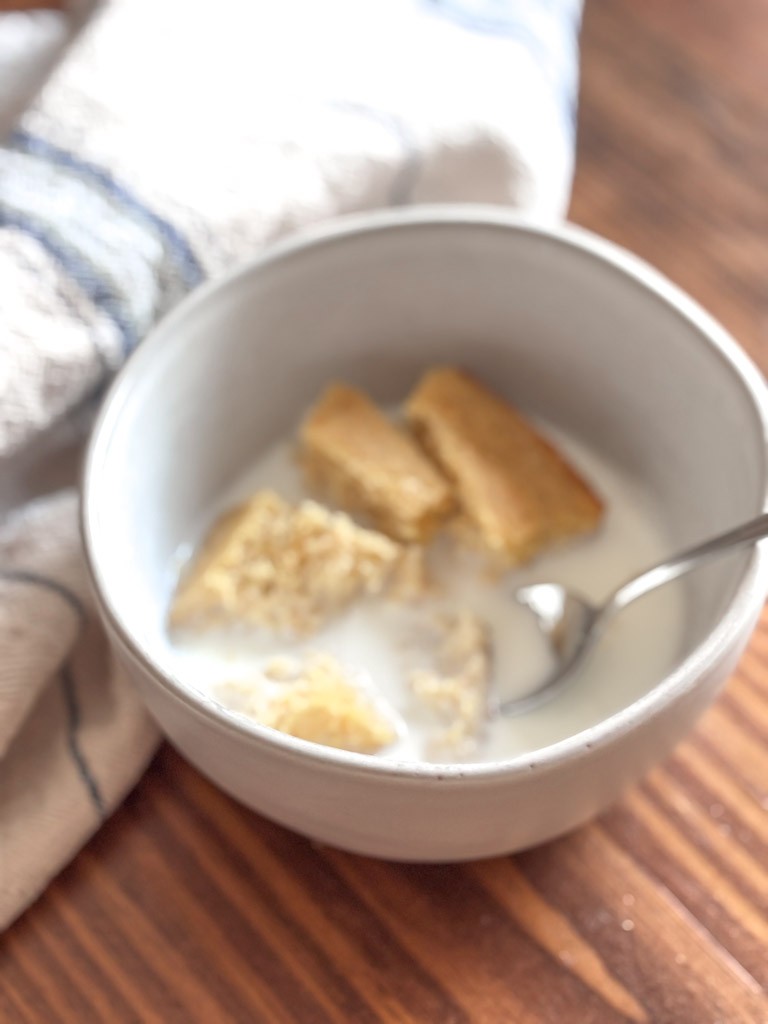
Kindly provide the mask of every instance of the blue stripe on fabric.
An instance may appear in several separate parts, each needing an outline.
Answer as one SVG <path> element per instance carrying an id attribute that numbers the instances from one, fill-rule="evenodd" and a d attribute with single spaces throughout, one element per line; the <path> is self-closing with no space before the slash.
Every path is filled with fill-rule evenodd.
<path id="1" fill-rule="evenodd" d="M 65 665 L 60 672 L 60 676 L 67 719 L 67 743 L 69 751 L 79 776 L 100 819 L 105 819 L 105 805 L 100 788 L 80 747 L 79 738 L 79 731 L 81 719 L 81 712 L 74 679 L 69 666 Z"/>
<path id="2" fill-rule="evenodd" d="M 479 12 L 476 5 L 468 4 L 460 0 L 424 0 L 429 7 L 448 17 L 465 28 L 480 33 L 505 37 L 517 35 L 520 30 L 527 28 L 525 21 L 526 8 L 543 8 L 577 32 L 581 22 L 580 5 L 572 3 L 565 3 L 561 0 L 507 0 L 499 4 L 499 0 L 485 0 L 486 13 Z"/>
<path id="3" fill-rule="evenodd" d="M 120 300 L 109 283 L 98 275 L 94 267 L 80 256 L 75 250 L 54 237 L 52 230 L 23 214 L 0 206 L 0 228 L 10 228 L 20 231 L 38 242 L 62 268 L 82 289 L 94 305 L 108 316 L 114 323 L 120 335 L 122 352 L 126 358 L 139 341 L 135 330 L 124 314 Z M 99 351 L 99 357 L 103 362 L 103 354 Z"/>
<path id="4" fill-rule="evenodd" d="M 31 571 L 0 568 L 0 581 L 5 581 L 26 584 L 40 587 L 57 594 L 69 604 L 82 621 L 85 617 L 85 609 L 81 600 L 74 591 L 54 579 Z"/>
<path id="5" fill-rule="evenodd" d="M 515 40 L 523 45 L 542 69 L 552 65 L 552 57 L 545 41 L 525 24 L 523 11 L 516 4 L 514 15 L 483 15 L 472 9 L 466 7 L 458 0 L 425 0 L 426 5 L 432 12 L 448 19 L 467 31 Z M 575 87 L 567 83 L 562 75 L 549 82 L 555 92 L 562 123 L 572 140 L 576 134 L 578 111 L 578 102 Z M 581 23 L 579 9 L 575 8 L 568 18 L 568 30 L 574 35 L 574 47 L 576 47 Z M 553 0 L 534 0 L 552 10 Z M 555 6 L 562 7 L 558 0 L 554 0 Z"/>
<path id="6" fill-rule="evenodd" d="M 10 135 L 10 144 L 20 151 L 46 160 L 58 166 L 68 169 L 97 184 L 110 196 L 118 201 L 129 212 L 136 214 L 151 224 L 168 245 L 183 271 L 185 285 L 189 290 L 204 280 L 205 275 L 199 262 L 188 242 L 174 226 L 142 203 L 107 171 L 91 162 L 81 159 L 70 152 L 24 130 L 18 129 Z"/>
<path id="7" fill-rule="evenodd" d="M 78 735 L 81 718 L 81 713 L 74 679 L 68 666 L 64 666 L 60 672 L 60 676 L 67 720 L 67 746 L 76 768 L 97 814 L 102 820 L 105 815 L 105 807 L 100 789 L 80 748 Z M 74 591 L 52 578 L 31 571 L 0 568 L 0 580 L 34 586 L 38 586 L 61 597 L 74 611 L 82 622 L 85 617 L 85 609 L 81 600 Z"/>

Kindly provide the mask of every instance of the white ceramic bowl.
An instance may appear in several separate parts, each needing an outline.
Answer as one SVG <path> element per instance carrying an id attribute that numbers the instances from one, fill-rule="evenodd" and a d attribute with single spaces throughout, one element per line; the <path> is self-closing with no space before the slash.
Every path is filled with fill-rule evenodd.
<path id="1" fill-rule="evenodd" d="M 287 431 L 330 377 L 357 381 L 382 401 L 397 401 L 430 363 L 458 362 L 474 369 L 523 408 L 541 414 L 639 476 L 664 510 L 670 541 L 682 545 L 755 515 L 766 502 L 766 391 L 757 371 L 721 327 L 660 275 L 622 250 L 579 229 L 532 227 L 500 209 L 450 206 L 356 216 L 279 244 L 226 279 L 199 289 L 153 331 L 122 371 L 102 410 L 88 453 L 83 492 L 83 533 L 92 577 L 116 653 L 167 736 L 192 763 L 234 797 L 271 818 L 321 841 L 372 855 L 409 860 L 458 860 L 515 851 L 569 830 L 600 811 L 674 746 L 713 699 L 748 640 L 766 593 L 766 559 L 759 548 L 722 563 L 686 589 L 688 634 L 680 663 L 641 699 L 587 731 L 529 755 L 498 763 L 448 766 L 402 763 L 320 747 L 238 719 L 161 668 L 158 652 L 177 545 L 192 535 L 202 515 L 266 444 Z"/>

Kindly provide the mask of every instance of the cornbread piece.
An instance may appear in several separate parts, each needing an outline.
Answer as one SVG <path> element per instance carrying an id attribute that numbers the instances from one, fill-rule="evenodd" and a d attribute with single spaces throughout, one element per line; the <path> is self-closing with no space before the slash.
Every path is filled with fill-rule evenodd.
<path id="1" fill-rule="evenodd" d="M 432 744 L 433 751 L 450 751 L 456 753 L 466 753 L 474 747 L 481 733 L 486 718 L 488 689 L 491 662 L 489 633 L 486 625 L 471 611 L 461 610 L 441 617 L 436 624 L 438 632 L 436 648 L 433 658 L 433 668 L 411 670 L 408 680 L 413 693 L 445 722 L 446 726 L 435 738 Z"/>
<path id="2" fill-rule="evenodd" d="M 294 682 L 282 687 L 279 693 L 270 700 L 264 720 L 265 724 L 296 737 L 333 747 L 364 753 L 373 753 L 394 742 L 397 736 L 391 721 L 382 714 L 367 695 L 347 679 L 340 663 L 329 654 L 316 654 L 305 661 L 300 677 Z"/>
<path id="3" fill-rule="evenodd" d="M 298 666 L 295 677 L 270 688 L 253 683 L 251 700 L 245 711 L 264 724 L 299 738 L 334 747 L 364 753 L 374 753 L 395 741 L 397 734 L 392 722 L 379 710 L 365 692 L 350 682 L 337 658 L 325 653 L 308 654 Z"/>
<path id="4" fill-rule="evenodd" d="M 402 554 L 402 547 L 380 533 L 360 528 L 345 513 L 332 513 L 314 502 L 304 501 L 295 508 L 271 491 L 261 491 L 237 508 L 225 514 L 213 528 L 191 568 L 180 583 L 170 611 L 170 626 L 200 628 L 241 621 L 285 633 L 309 634 L 342 609 L 357 595 L 381 593 Z"/>
<path id="5" fill-rule="evenodd" d="M 463 511 L 479 535 L 482 544 L 506 564 L 523 562 L 557 540 L 594 530 L 604 509 L 600 500 L 548 442 L 535 431 L 512 407 L 468 374 L 452 367 L 430 370 L 407 402 L 407 416 L 416 434 L 455 485 Z"/>
<path id="6" fill-rule="evenodd" d="M 453 501 L 449 485 L 409 436 L 399 429 L 361 392 L 345 385 L 335 384 L 330 387 L 310 411 L 302 426 L 303 461 L 309 479 L 342 507 L 365 514 L 375 527 L 401 541 L 426 541 L 453 509 Z"/>

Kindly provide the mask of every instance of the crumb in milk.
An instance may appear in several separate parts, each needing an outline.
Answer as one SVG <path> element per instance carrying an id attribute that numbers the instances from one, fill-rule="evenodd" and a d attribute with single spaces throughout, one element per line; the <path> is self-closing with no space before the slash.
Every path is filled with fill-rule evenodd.
<path id="1" fill-rule="evenodd" d="M 276 682 L 292 682 L 296 680 L 301 673 L 301 662 L 298 658 L 286 655 L 277 655 L 268 659 L 263 671 L 267 679 Z"/>
<path id="2" fill-rule="evenodd" d="M 436 593 L 437 587 L 428 567 L 426 548 L 416 544 L 409 544 L 404 547 L 391 575 L 386 595 L 392 601 L 409 604 L 421 601 Z"/>
<path id="3" fill-rule="evenodd" d="M 338 659 L 325 652 L 313 652 L 300 659 L 282 656 L 270 658 L 264 669 L 263 677 L 220 684 L 216 692 L 223 701 L 231 706 L 233 694 L 237 699 L 237 709 L 263 724 L 293 736 L 328 746 L 367 754 L 377 753 L 397 740 L 397 730 L 393 721 L 361 686 L 352 680 Z"/>
<path id="4" fill-rule="evenodd" d="M 491 670 L 491 640 L 488 625 L 469 609 L 444 613 L 434 618 L 433 649 L 430 653 L 430 667 L 412 668 L 408 674 L 409 686 L 417 699 L 437 716 L 442 725 L 432 733 L 429 744 L 432 755 L 446 754 L 453 758 L 471 753 L 481 739 L 487 715 L 488 692 Z"/>

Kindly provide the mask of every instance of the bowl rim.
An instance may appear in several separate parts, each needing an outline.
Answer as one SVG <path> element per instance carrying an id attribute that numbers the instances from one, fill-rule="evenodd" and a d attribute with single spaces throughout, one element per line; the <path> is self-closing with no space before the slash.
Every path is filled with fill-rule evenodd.
<path id="1" fill-rule="evenodd" d="M 752 625 L 762 606 L 768 586 L 768 545 L 755 544 L 729 603 L 710 632 L 643 696 L 588 728 L 542 748 L 499 761 L 468 763 L 439 763 L 399 760 L 326 747 L 278 732 L 232 711 L 186 684 L 162 667 L 133 635 L 110 598 L 110 585 L 100 566 L 93 521 L 98 495 L 98 462 L 106 455 L 117 418 L 153 351 L 176 325 L 210 298 L 269 266 L 301 253 L 368 234 L 413 227 L 493 227 L 542 238 L 592 259 L 654 296 L 695 329 L 700 339 L 740 381 L 762 430 L 762 507 L 754 511 L 768 510 L 768 389 L 758 368 L 728 332 L 692 298 L 643 259 L 591 231 L 569 223 L 543 224 L 513 210 L 481 204 L 436 204 L 349 214 L 305 228 L 263 248 L 258 255 L 193 290 L 153 326 L 114 378 L 102 404 L 87 445 L 81 477 L 80 527 L 87 569 L 99 609 L 112 634 L 153 683 L 224 732 L 276 748 L 280 754 L 309 764 L 319 762 L 342 771 L 420 781 L 471 779 L 481 782 L 544 771 L 607 747 L 687 696 L 726 653 L 731 642 Z"/>

